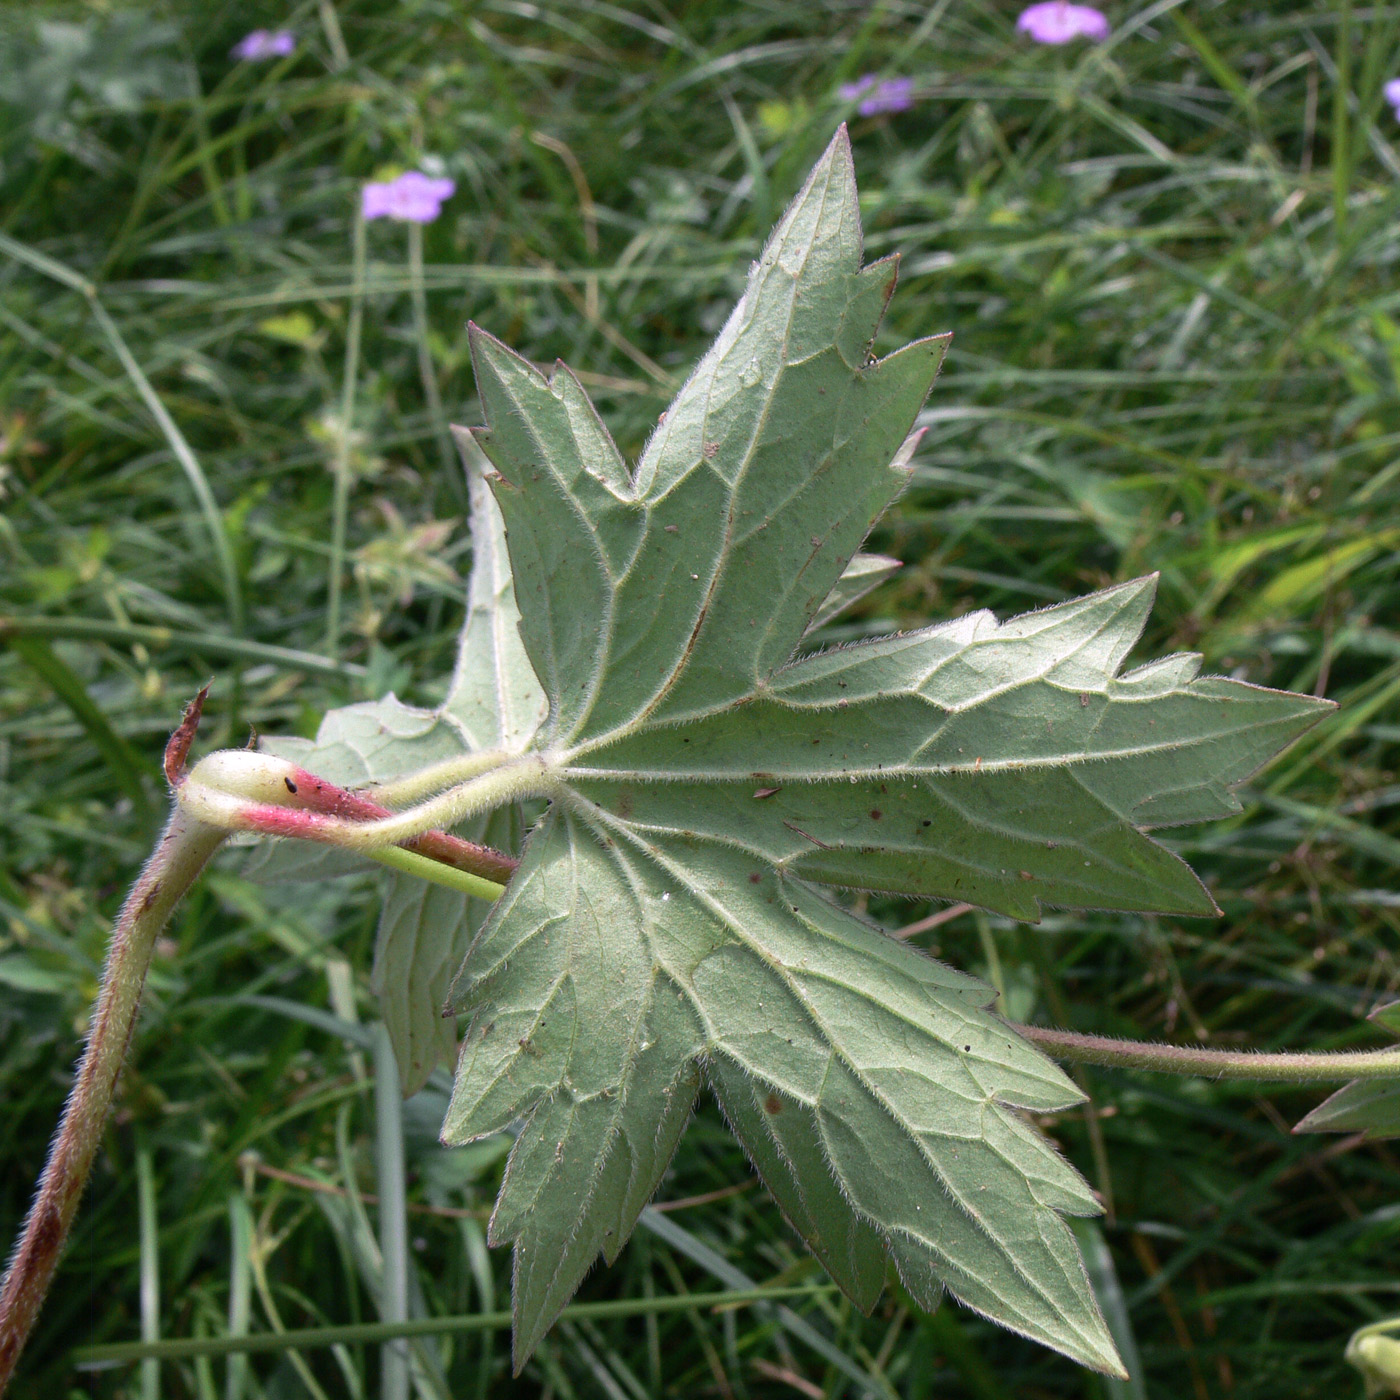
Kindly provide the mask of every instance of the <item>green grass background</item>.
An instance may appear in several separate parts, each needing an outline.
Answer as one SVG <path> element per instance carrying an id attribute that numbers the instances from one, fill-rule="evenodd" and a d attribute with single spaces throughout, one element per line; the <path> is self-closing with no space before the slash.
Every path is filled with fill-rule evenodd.
<path id="1" fill-rule="evenodd" d="M 430 703 L 449 672 L 469 551 L 445 422 L 477 422 L 464 326 L 470 316 L 532 358 L 576 367 L 625 451 L 634 452 L 740 291 L 747 261 L 841 118 L 851 119 L 870 256 L 900 252 L 904 271 L 878 350 L 935 330 L 955 331 L 912 487 L 872 542 L 907 562 L 839 634 L 915 626 L 982 605 L 1006 614 L 1158 570 L 1161 597 L 1140 656 L 1201 649 L 1208 670 L 1333 696 L 1343 709 L 1250 786 L 1241 819 L 1173 834 L 1226 911 L 1217 923 L 1059 913 L 1036 928 L 966 914 L 916 936 L 923 947 L 997 982 L 1013 1015 L 1190 1044 L 1303 1049 L 1377 1044 L 1364 1013 L 1398 993 L 1400 750 L 1400 126 L 1380 90 L 1400 69 L 1400 6 L 1193 0 L 1111 4 L 1108 44 L 1043 50 L 1014 34 L 1014 3 L 837 0 L 323 0 L 293 8 L 186 0 L 146 6 L 11 3 L 0 10 L 0 1233 L 18 1224 L 63 1098 L 113 915 L 160 821 L 159 751 L 186 698 L 215 677 L 201 744 L 241 744 L 257 733 L 311 733 L 325 708 L 387 691 Z M 1111 1206 L 1083 1237 L 1106 1308 L 1138 1360 L 1132 1385 L 1105 1382 L 952 1306 L 924 1317 L 894 1288 L 869 1320 L 826 1291 L 791 1304 L 831 1345 L 821 1354 L 772 1311 L 690 1309 L 641 1316 L 638 1303 L 736 1285 L 822 1283 L 709 1105 L 690 1127 L 661 1198 L 725 1195 L 670 1212 L 580 1293 L 616 1313 L 562 1322 L 517 1383 L 500 1330 L 418 1341 L 408 1386 L 418 1397 L 555 1396 L 1342 1397 L 1362 1390 L 1340 1355 L 1350 1331 L 1400 1308 L 1400 1161 L 1388 1145 L 1288 1134 L 1320 1094 L 1086 1070 L 1094 1109 L 1044 1123 Z M 509 1259 L 483 1246 L 503 1148 L 437 1149 L 441 1085 L 403 1106 L 409 1233 L 381 1256 L 373 1195 L 395 1194 L 392 1120 L 376 1114 L 368 976 L 376 909 L 372 882 L 255 887 L 228 864 L 205 882 L 168 929 L 91 1188 L 14 1394 L 295 1398 L 384 1395 L 376 1344 L 75 1370 L 76 1345 L 374 1322 L 395 1290 L 413 1316 L 470 1315 L 508 1305 Z M 368 226 L 345 540 L 336 539 L 334 485 L 354 293 L 353 212 L 364 180 L 436 160 L 459 188 L 436 224 Z M 867 72 L 914 78 L 910 111 L 861 119 L 836 89 Z M 228 47 L 255 24 L 296 30 L 293 58 L 235 65 Z M 896 928 L 929 907 L 874 901 L 867 912 Z"/>

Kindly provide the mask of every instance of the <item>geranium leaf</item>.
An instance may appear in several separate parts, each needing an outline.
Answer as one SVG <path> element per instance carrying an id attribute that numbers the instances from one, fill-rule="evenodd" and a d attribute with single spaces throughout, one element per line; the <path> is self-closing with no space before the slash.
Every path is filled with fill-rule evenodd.
<path id="1" fill-rule="evenodd" d="M 753 265 L 744 296 L 629 471 L 576 378 L 561 364 L 548 376 L 475 326 L 469 336 L 486 425 L 459 439 L 490 458 L 492 503 L 473 468 L 474 558 L 468 620 L 448 700 L 438 712 L 354 708 L 329 717 L 307 765 L 354 750 L 365 771 L 426 766 L 430 749 L 535 748 L 549 804 L 504 895 L 481 924 L 470 900 L 391 889 L 376 968 L 410 1088 L 448 1041 L 419 1018 L 441 991 L 448 958 L 476 928 L 448 1001 L 471 1016 L 442 1137 L 456 1144 L 520 1123 L 489 1234 L 515 1247 L 515 1358 L 522 1365 L 596 1258 L 614 1259 L 666 1169 L 702 1081 L 707 1080 L 782 1211 L 858 1306 L 873 1307 L 891 1259 L 916 1301 L 933 1308 L 945 1290 L 988 1317 L 1100 1370 L 1122 1373 L 1064 1216 L 1095 1213 L 1093 1193 L 1019 1111 L 1058 1112 L 1082 1097 L 1060 1070 L 988 1011 L 991 990 L 869 927 L 814 886 L 820 883 L 955 900 L 1034 920 L 1045 905 L 1213 914 L 1215 903 L 1187 866 L 1145 830 L 1238 811 L 1233 789 L 1329 708 L 1319 700 L 1198 675 L 1200 658 L 1180 655 L 1124 672 L 1150 610 L 1155 581 L 1145 578 L 1005 622 L 981 612 L 911 633 L 803 656 L 804 639 L 889 571 L 858 548 L 912 473 L 913 426 L 947 346 L 935 336 L 876 360 L 871 349 L 897 273 L 895 258 L 864 267 L 849 143 L 840 131 Z"/>
<path id="2" fill-rule="evenodd" d="M 869 928 L 812 889 L 813 881 L 963 900 L 1031 919 L 1047 904 L 1211 914 L 1216 906 L 1187 866 L 1142 830 L 1237 810 L 1230 789 L 1319 717 L 1322 702 L 1198 676 L 1199 658 L 1181 656 L 1122 674 L 1151 607 L 1152 579 L 1001 623 L 983 612 L 927 630 L 795 660 L 802 637 L 883 567 L 856 561 L 863 536 L 906 481 L 913 444 L 908 433 L 942 359 L 943 339 L 922 340 L 878 361 L 869 352 L 896 275 L 893 259 L 863 269 L 855 187 L 844 131 L 833 142 L 753 266 L 744 297 L 629 472 L 574 376 L 560 365 L 549 377 L 474 326 L 470 337 L 487 426 L 472 433 L 496 468 L 525 646 L 551 707 L 537 741 L 554 785 L 554 803 L 464 962 L 453 1002 L 472 1016 L 443 1140 L 460 1143 L 523 1118 L 491 1233 L 516 1245 L 516 1361 L 521 1364 L 599 1252 L 612 1258 L 661 1175 L 702 1071 L 782 1210 L 860 1307 L 873 1305 L 888 1254 L 916 1298 L 932 1307 L 944 1288 L 991 1318 L 1107 1372 L 1120 1367 L 1062 1215 L 1096 1211 L 1092 1194 L 1015 1109 L 1060 1110 L 1080 1097 L 1063 1073 L 984 1010 L 991 992 Z"/>

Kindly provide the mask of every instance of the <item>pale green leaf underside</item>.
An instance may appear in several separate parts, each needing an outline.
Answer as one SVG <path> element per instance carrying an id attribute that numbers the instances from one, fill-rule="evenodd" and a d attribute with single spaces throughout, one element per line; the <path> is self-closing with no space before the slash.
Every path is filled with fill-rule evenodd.
<path id="1" fill-rule="evenodd" d="M 1151 579 L 1000 623 L 984 612 L 925 630 L 799 658 L 803 639 L 884 573 L 858 551 L 867 531 L 908 479 L 912 429 L 946 345 L 924 339 L 876 362 L 869 351 L 896 275 L 893 259 L 864 268 L 849 145 L 840 132 L 753 266 L 744 297 L 629 472 L 578 382 L 562 365 L 549 377 L 475 327 L 470 340 L 487 425 L 462 440 L 490 457 L 496 513 L 473 470 L 475 550 L 467 625 L 449 700 L 417 733 L 356 741 L 381 765 L 422 766 L 426 746 L 539 748 L 555 795 L 505 895 L 475 932 L 451 999 L 471 1016 L 443 1138 L 454 1143 L 521 1123 L 490 1231 L 515 1246 L 516 1359 L 522 1364 L 598 1255 L 614 1259 L 665 1171 L 703 1077 L 786 1215 L 857 1305 L 872 1307 L 891 1257 L 915 1298 L 931 1308 L 944 1288 L 989 1317 L 1105 1371 L 1119 1365 L 1063 1215 L 1095 1212 L 1093 1195 L 1017 1110 L 1058 1111 L 1080 1097 L 1061 1071 L 987 1012 L 988 989 L 871 929 L 814 890 L 813 881 L 964 901 L 1033 920 L 1044 904 L 1210 914 L 1215 906 L 1192 872 L 1143 831 L 1238 810 L 1231 789 L 1321 715 L 1322 702 L 1197 675 L 1198 658 L 1177 656 L 1123 674 L 1152 602 Z M 444 1047 L 420 1019 L 477 912 L 393 891 L 378 963 L 408 1012 L 395 1038 L 418 1068 Z M 360 706 L 327 720 L 328 753 L 344 728 L 378 721 Z"/>
<path id="2" fill-rule="evenodd" d="M 472 351 L 488 427 L 473 434 L 497 469 L 524 642 L 551 705 L 538 742 L 563 788 L 466 959 L 453 1002 L 472 1014 L 443 1140 L 456 1143 L 525 1120 L 492 1222 L 491 1239 L 516 1244 L 516 1357 L 522 1363 L 598 1254 L 613 1258 L 663 1172 L 703 1071 L 787 1216 L 861 1307 L 878 1297 L 887 1255 L 926 1305 L 945 1287 L 986 1315 L 1103 1370 L 1118 1365 L 1062 1214 L 1096 1211 L 1086 1186 L 1011 1105 L 1050 1111 L 1080 1098 L 1064 1074 L 985 1011 L 989 989 L 881 936 L 814 892 L 786 840 L 821 849 L 787 825 L 788 806 L 748 813 L 801 784 L 839 824 L 880 777 L 878 758 L 852 776 L 836 745 L 879 721 L 854 709 L 822 657 L 791 665 L 804 633 L 882 566 L 855 561 L 866 531 L 907 479 L 911 426 L 939 366 L 944 342 L 922 341 L 876 363 L 868 352 L 895 277 L 893 261 L 862 269 L 854 182 L 844 132 L 833 143 L 754 265 L 744 297 L 629 474 L 576 380 L 561 365 L 550 378 L 475 328 Z M 824 767 L 808 734 L 798 748 L 784 726 L 821 711 L 831 735 Z M 686 769 L 685 739 L 699 740 L 720 767 Z M 815 693 L 792 700 L 780 688 L 799 667 Z M 905 665 L 909 711 L 930 709 Z M 766 780 L 775 763 L 793 776 Z"/>
<path id="3" fill-rule="evenodd" d="M 970 902 L 1020 918 L 1038 920 L 1041 905 L 1211 914 L 1216 907 L 1189 868 L 1139 829 L 1218 817 L 1240 810 L 1232 789 L 1329 708 L 1325 702 L 1218 678 L 1196 679 L 1200 658 L 1181 655 L 1117 675 L 1148 615 L 1155 580 L 1145 579 L 1001 623 L 985 612 L 939 626 L 807 657 L 777 671 L 756 697 L 675 727 L 642 723 L 612 742 L 581 746 L 567 757 L 565 771 L 591 800 L 649 831 L 702 835 L 739 844 L 796 875 L 841 884 Z"/>
<path id="4" fill-rule="evenodd" d="M 873 1246 L 881 1241 L 925 1300 L 936 1279 L 976 1309 L 1096 1367 L 1112 1367 L 1114 1355 L 1060 1212 L 1093 1213 L 1098 1208 L 1081 1180 L 1008 1104 L 1053 1111 L 1081 1097 L 1057 1068 L 983 1009 L 989 989 L 885 937 L 799 883 L 723 845 L 641 842 L 621 823 L 579 806 L 552 811 L 530 839 L 524 864 L 473 945 L 454 999 L 473 1015 L 444 1129 L 444 1141 L 459 1142 L 493 1132 L 527 1114 L 492 1221 L 491 1239 L 517 1242 L 517 1356 L 523 1360 L 600 1252 L 613 1258 L 658 1182 L 694 1093 L 698 1068 L 706 1065 L 732 1121 L 789 1216 L 856 1300 L 869 1308 L 882 1281 Z"/>
<path id="5" fill-rule="evenodd" d="M 468 432 L 454 430 L 467 472 L 472 511 L 472 566 L 467 589 L 468 609 L 448 698 L 436 712 L 405 705 L 395 697 L 343 707 L 326 714 L 315 739 L 264 738 L 262 746 L 340 785 L 353 788 L 388 782 L 465 753 L 497 748 L 524 750 L 547 715 L 547 702 L 523 648 L 501 516 L 483 477 L 484 460 Z M 405 1094 L 414 1093 L 456 1048 L 456 1022 L 443 1014 L 448 988 L 486 911 L 480 900 L 392 871 L 383 877 L 383 898 L 371 982 L 394 1047 Z M 263 841 L 254 851 L 243 873 L 266 883 L 325 879 L 380 868 L 363 858 L 331 846 Z M 837 616 L 897 567 L 895 561 L 858 555 L 822 607 L 823 622 Z M 518 814 L 507 812 L 463 824 L 460 834 L 503 850 L 519 849 L 521 834 Z"/>

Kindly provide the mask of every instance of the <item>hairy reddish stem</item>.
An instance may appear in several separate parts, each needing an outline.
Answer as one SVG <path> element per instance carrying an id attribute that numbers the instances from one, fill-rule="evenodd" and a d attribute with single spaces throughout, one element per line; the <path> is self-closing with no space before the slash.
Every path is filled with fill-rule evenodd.
<path id="1" fill-rule="evenodd" d="M 90 1171 L 131 1037 L 155 941 L 177 904 L 230 832 L 196 819 L 180 806 L 177 794 L 186 780 L 186 761 L 199 724 L 207 686 L 190 702 L 164 753 L 164 773 L 177 795 L 176 807 L 156 848 L 125 901 L 113 929 L 99 997 L 91 1019 L 85 1048 L 30 1211 L 0 1287 L 0 1393 L 4 1392 L 50 1286 Z M 395 815 L 392 811 L 291 765 L 283 779 L 290 805 L 247 803 L 239 827 L 272 835 L 334 841 L 325 824 L 335 820 L 374 821 Z M 403 842 L 401 846 L 419 856 L 503 885 L 519 862 L 489 848 L 434 829 Z"/>
<path id="2" fill-rule="evenodd" d="M 228 833 L 189 819 L 177 806 L 154 853 L 129 893 L 112 931 L 100 995 L 91 1018 L 86 1045 L 28 1217 L 0 1289 L 0 1394 L 4 1391 L 46 1295 L 90 1171 L 132 1033 L 155 940 L 178 903 Z"/>
<path id="3" fill-rule="evenodd" d="M 240 810 L 242 828 L 270 836 L 292 837 L 339 845 L 338 837 L 316 820 L 317 816 L 363 821 L 376 820 L 397 815 L 390 809 L 366 799 L 296 766 L 284 781 L 293 805 L 284 806 L 250 802 Z M 403 848 L 440 863 L 501 884 L 506 884 L 518 865 L 518 860 L 495 850 L 437 829 L 399 843 Z"/>

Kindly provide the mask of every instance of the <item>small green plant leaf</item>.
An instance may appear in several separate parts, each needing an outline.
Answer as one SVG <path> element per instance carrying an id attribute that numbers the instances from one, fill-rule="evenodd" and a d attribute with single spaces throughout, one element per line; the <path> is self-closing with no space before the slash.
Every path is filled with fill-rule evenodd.
<path id="1" fill-rule="evenodd" d="M 1364 1133 L 1369 1141 L 1400 1137 L 1400 1078 L 1354 1080 L 1342 1086 L 1298 1122 L 1292 1130 L 1296 1133 Z M 1378 1006 L 1367 1018 L 1393 1034 L 1400 1034 L 1400 1002 L 1391 1002 Z"/>
<path id="2" fill-rule="evenodd" d="M 1400 1137 L 1400 1079 L 1352 1080 L 1336 1091 L 1299 1121 L 1294 1128 L 1294 1133 L 1334 1132 L 1339 1133 L 1364 1133 L 1370 1141 Z"/>

